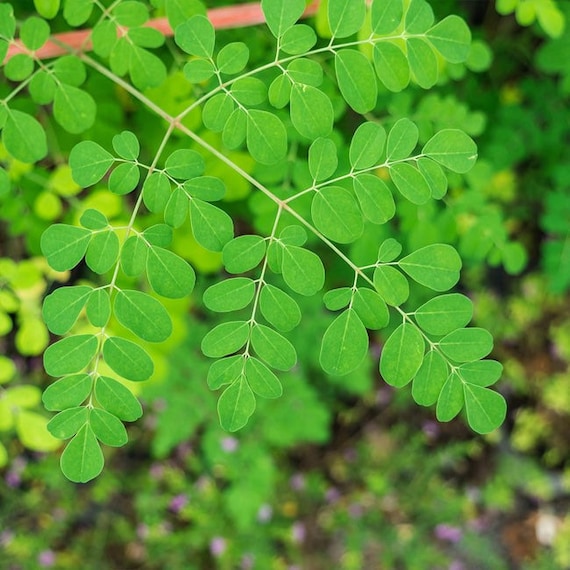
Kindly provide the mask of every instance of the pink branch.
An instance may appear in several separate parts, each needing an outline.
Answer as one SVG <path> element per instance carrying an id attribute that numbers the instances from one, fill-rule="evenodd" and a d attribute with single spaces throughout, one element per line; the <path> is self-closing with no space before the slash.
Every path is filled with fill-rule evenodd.
<path id="1" fill-rule="evenodd" d="M 259 2 L 245 4 L 212 9 L 208 10 L 208 17 L 216 29 L 229 29 L 256 25 L 266 22 Z M 35 52 L 35 56 L 41 59 L 51 58 L 68 53 L 68 49 L 64 48 L 61 44 L 72 50 L 90 51 L 92 47 L 91 41 L 87 39 L 91 33 L 90 29 L 55 34 L 52 38 L 56 41 L 49 40 L 39 49 Z M 160 31 L 166 36 L 172 36 L 173 32 L 166 18 L 158 18 L 149 21 L 147 25 Z M 10 45 L 4 63 L 13 56 L 20 53 L 30 53 L 19 40 Z M 303 16 L 308 17 L 315 14 L 320 0 L 314 0 L 307 8 Z"/>

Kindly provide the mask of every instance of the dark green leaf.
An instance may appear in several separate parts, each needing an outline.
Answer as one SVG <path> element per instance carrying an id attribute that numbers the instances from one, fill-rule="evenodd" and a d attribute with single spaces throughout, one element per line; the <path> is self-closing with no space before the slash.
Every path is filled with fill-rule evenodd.
<path id="1" fill-rule="evenodd" d="M 412 395 L 417 404 L 424 406 L 430 406 L 435 404 L 449 375 L 448 367 L 444 359 L 438 351 L 434 350 L 430 350 L 425 357 L 422 364 L 413 380 L 412 391 Z"/>

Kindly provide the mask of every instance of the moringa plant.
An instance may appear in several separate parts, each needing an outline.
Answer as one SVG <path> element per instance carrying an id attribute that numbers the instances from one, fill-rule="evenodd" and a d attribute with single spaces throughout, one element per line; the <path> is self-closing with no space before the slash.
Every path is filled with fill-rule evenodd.
<path id="1" fill-rule="evenodd" d="M 464 410 L 468 424 L 479 434 L 491 432 L 505 420 L 505 399 L 490 387 L 500 378 L 502 365 L 486 358 L 494 346 L 489 331 L 469 325 L 473 308 L 469 297 L 452 290 L 460 278 L 461 258 L 451 244 L 432 243 L 414 251 L 404 251 L 396 232 L 399 209 L 410 203 L 420 208 L 434 200 L 444 208 L 449 173 L 465 174 L 478 158 L 475 142 L 459 129 L 442 129 L 420 147 L 418 126 L 406 116 L 393 122 L 385 105 L 386 95 L 415 85 L 428 91 L 446 76 L 446 68 L 468 60 L 471 34 L 464 20 L 452 14 L 437 22 L 426 0 L 323 0 L 314 27 L 300 21 L 306 9 L 305 0 L 262 0 L 261 7 L 267 30 L 262 48 L 240 40 L 221 43 L 204 7 L 197 1 L 72 0 L 34 0 L 38 14 L 21 19 L 19 3 L 0 4 L 0 55 L 5 79 L 0 94 L 0 125 L 6 163 L 39 163 L 50 168 L 68 162 L 76 192 L 67 215 L 54 219 L 41 236 L 41 252 L 54 272 L 73 272 L 69 284 L 55 288 L 43 301 L 43 318 L 50 332 L 61 337 L 44 351 L 45 372 L 56 379 L 42 394 L 46 409 L 57 412 L 47 426 L 52 435 L 68 442 L 61 457 L 62 472 L 72 481 L 85 482 L 99 475 L 105 462 L 100 445 L 121 446 L 128 442 L 124 423 L 138 420 L 143 408 L 124 380 L 141 383 L 153 377 L 152 344 L 165 342 L 173 332 L 170 300 L 191 296 L 197 274 L 180 247 L 173 252 L 172 239 L 190 225 L 192 246 L 219 253 L 223 270 L 202 295 L 206 313 L 220 314 L 201 341 L 203 355 L 212 360 L 205 383 L 219 392 L 218 409 L 221 426 L 232 432 L 244 427 L 255 410 L 257 398 L 288 397 L 278 374 L 306 365 L 297 361 L 295 330 L 313 319 L 309 311 L 300 312 L 301 298 L 319 296 L 315 311 L 330 311 L 337 315 L 314 343 L 323 372 L 333 376 L 349 375 L 368 358 L 370 339 L 386 329 L 378 369 L 385 382 L 399 388 L 411 383 L 411 395 L 420 406 L 433 406 L 438 420 L 448 422 Z M 98 139 L 80 134 L 97 133 L 98 101 L 89 89 L 98 78 L 137 108 L 144 108 L 157 119 Z M 95 201 L 80 205 L 102 186 L 121 202 L 125 216 L 116 224 Z M 233 180 L 219 174 L 221 168 L 258 196 L 257 208 L 240 208 L 226 198 Z M 190 95 L 182 107 L 162 104 L 155 93 L 166 85 L 187 90 Z M 17 191 L 11 172 L 0 168 L 0 194 Z M 175 40 L 165 40 L 164 25 L 148 18 L 165 14 Z M 60 151 L 58 137 L 74 141 L 68 156 Z M 77 28 L 83 31 L 52 35 L 49 19 L 57 29 Z M 385 238 L 374 240 L 378 228 L 386 229 Z M 373 253 L 362 263 L 362 249 Z"/>

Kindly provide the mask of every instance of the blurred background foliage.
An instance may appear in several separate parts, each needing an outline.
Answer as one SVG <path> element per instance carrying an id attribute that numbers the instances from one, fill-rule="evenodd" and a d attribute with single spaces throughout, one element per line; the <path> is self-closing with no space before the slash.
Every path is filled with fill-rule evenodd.
<path id="1" fill-rule="evenodd" d="M 145 418 L 129 428 L 131 444 L 122 452 L 106 449 L 108 468 L 96 481 L 81 487 L 65 481 L 57 466 L 59 442 L 47 435 L 40 397 L 48 382 L 40 362 L 50 337 L 41 320 L 41 301 L 57 282 L 91 280 L 89 273 L 54 273 L 39 255 L 39 236 L 54 221 L 76 222 L 86 209 L 95 206 L 118 225 L 130 215 L 121 198 L 101 186 L 83 197 L 71 177 L 65 160 L 76 139 L 44 115 L 51 149 L 50 159 L 36 166 L 19 163 L 0 148 L 0 493 L 0 567 L 4 569 L 235 569 L 307 570 L 412 569 L 504 569 L 545 570 L 570 568 L 570 169 L 570 57 L 570 3 L 547 0 L 431 0 L 437 17 L 457 12 L 469 22 L 475 41 L 467 65 L 448 65 L 441 83 L 428 93 L 413 87 L 399 94 L 382 92 L 374 118 L 389 126 L 404 115 L 418 123 L 422 143 L 439 129 L 459 126 L 479 142 L 478 165 L 466 177 L 450 176 L 445 208 L 435 202 L 423 209 L 402 202 L 394 224 L 372 227 L 351 253 L 360 264 L 375 259 L 378 241 L 392 236 L 411 248 L 442 240 L 455 245 L 464 259 L 461 289 L 475 301 L 475 324 L 488 328 L 496 338 L 494 357 L 504 363 L 505 373 L 499 388 L 509 403 L 507 422 L 499 431 L 482 438 L 471 433 L 460 420 L 440 425 L 413 405 L 408 389 L 394 392 L 381 381 L 370 360 L 349 377 L 329 378 L 320 371 L 313 342 L 331 320 L 317 297 L 300 300 L 314 318 L 299 331 L 295 340 L 302 365 L 284 377 L 285 397 L 260 403 L 260 410 L 244 431 L 230 437 L 219 428 L 215 397 L 205 383 L 208 366 L 199 351 L 200 340 L 213 323 L 205 318 L 200 296 L 221 266 L 220 256 L 202 249 L 183 228 L 175 233 L 174 250 L 192 263 L 201 276 L 196 294 L 169 307 L 177 332 L 165 343 L 150 348 L 158 368 L 155 380 L 139 387 Z M 142 156 L 151 156 L 162 133 L 161 121 L 100 75 L 90 74 L 85 87 L 98 102 L 98 120 L 82 137 L 107 141 L 122 128 L 144 133 Z M 223 164 L 211 163 L 229 190 L 225 205 L 247 234 L 248 223 L 263 232 L 272 206 Z M 246 153 L 232 152 L 232 161 L 270 187 L 302 185 L 309 172 L 298 142 L 293 141 L 289 171 L 257 166 Z M 198 96 L 182 78 L 179 61 L 162 87 L 149 90 L 148 97 L 170 112 L 180 111 Z M 263 61 L 272 44 L 262 27 L 219 32 L 220 41 L 247 41 L 253 61 Z M 343 147 L 357 120 L 338 100 L 336 142 Z M 330 283 L 342 282 L 344 268 L 332 264 L 327 267 Z M 199 115 L 188 116 L 186 125 L 199 129 Z M 154 16 L 163 14 L 163 1 L 153 0 Z M 383 337 L 376 337 L 372 349 L 379 354 Z M 52 29 L 63 29 L 66 23 L 57 16 Z M 24 98 L 18 104 L 34 110 L 34 103 Z M 143 227 L 159 221 L 147 214 Z M 228 0 L 215 0 L 209 6 L 229 5 Z M 3 80 L 0 97 L 11 89 Z"/>

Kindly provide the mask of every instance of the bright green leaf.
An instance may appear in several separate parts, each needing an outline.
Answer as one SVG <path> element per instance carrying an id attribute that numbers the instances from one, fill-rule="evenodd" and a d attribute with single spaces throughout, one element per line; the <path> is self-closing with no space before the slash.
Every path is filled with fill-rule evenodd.
<path id="1" fill-rule="evenodd" d="M 59 439 L 68 439 L 77 433 L 88 421 L 88 407 L 76 407 L 66 409 L 55 415 L 49 422 L 47 426 L 48 431 L 55 437 Z"/>
<path id="2" fill-rule="evenodd" d="M 328 374 L 336 376 L 346 375 L 359 367 L 368 352 L 368 335 L 362 321 L 354 310 L 349 308 L 341 313 L 328 327 L 323 337 L 320 354 L 320 363 L 324 371 Z"/>
<path id="3" fill-rule="evenodd" d="M 401 387 L 409 383 L 419 370 L 424 358 L 425 344 L 423 337 L 417 327 L 409 323 L 405 322 L 398 326 L 388 339 L 383 347 L 380 362 L 380 372 L 384 380 L 389 384 L 396 387 Z"/>
<path id="4" fill-rule="evenodd" d="M 407 48 L 408 60 L 412 74 L 416 82 L 424 89 L 428 89 L 434 86 L 438 79 L 438 64 L 436 56 L 431 47 L 427 42 L 420 38 L 412 38 L 407 39 Z"/>
<path id="5" fill-rule="evenodd" d="M 279 38 L 298 21 L 305 9 L 305 0 L 262 0 L 261 5 L 267 24 L 274 37 Z"/>
<path id="6" fill-rule="evenodd" d="M 84 402 L 91 392 L 93 384 L 91 376 L 87 374 L 78 374 L 64 377 L 47 387 L 42 396 L 43 403 L 47 410 L 52 411 L 58 411 L 79 406 Z"/>
<path id="7" fill-rule="evenodd" d="M 413 380 L 412 391 L 412 395 L 417 404 L 424 406 L 430 406 L 435 404 L 446 381 L 449 375 L 448 366 L 441 354 L 435 350 L 430 350 L 425 357 Z"/>
<path id="8" fill-rule="evenodd" d="M 108 291 L 105 289 L 99 288 L 101 289 L 95 289 L 91 294 L 87 303 L 86 310 L 87 317 L 93 326 L 100 327 L 105 327 L 110 319 L 111 313 L 111 306 L 110 297 Z"/>
<path id="9" fill-rule="evenodd" d="M 95 142 L 89 141 L 82 141 L 72 148 L 69 159 L 69 164 L 72 170 L 73 180 L 82 187 L 87 187 L 95 184 L 100 181 L 114 162 L 113 156 Z"/>
<path id="10" fill-rule="evenodd" d="M 395 214 L 396 209 L 392 193 L 384 181 L 377 176 L 367 173 L 363 173 L 353 177 L 353 185 L 354 191 L 363 214 L 368 220 L 375 224 L 383 224 L 392 219 Z"/>
<path id="11" fill-rule="evenodd" d="M 296 364 L 297 358 L 296 352 L 292 344 L 283 336 L 272 329 L 264 325 L 257 324 L 252 328 L 251 339 L 251 344 L 260 359 L 264 360 L 268 365 L 279 370 L 286 371 L 290 369 Z"/>
<path id="12" fill-rule="evenodd" d="M 371 64 L 364 54 L 354 49 L 342 49 L 337 52 L 335 56 L 335 67 L 337 80 L 340 91 L 342 95 L 352 109 L 361 114 L 367 113 L 371 111 L 375 108 L 378 94 L 377 82 L 375 74 Z"/>
<path id="13" fill-rule="evenodd" d="M 471 169 L 477 158 L 477 147 L 473 140 L 462 131 L 454 129 L 447 129 L 438 132 L 425 144 L 422 150 L 423 154 L 455 172 L 460 173 L 466 173 Z"/>
<path id="14" fill-rule="evenodd" d="M 42 312 L 42 316 L 50 332 L 59 335 L 64 335 L 70 330 L 77 320 L 93 289 L 87 286 L 70 286 L 68 287 L 60 287 L 47 296 L 44 301 Z"/>
<path id="15" fill-rule="evenodd" d="M 147 263 L 147 274 L 150 285 L 155 292 L 164 297 L 171 298 L 181 298 L 187 295 L 193 290 L 196 280 L 195 273 L 191 266 L 184 260 L 177 255 L 169 251 L 159 247 L 151 247 L 148 254 Z"/>
<path id="16" fill-rule="evenodd" d="M 469 362 L 481 359 L 488 355 L 491 351 L 493 347 L 493 338 L 487 330 L 481 328 L 474 327 L 455 330 L 440 340 L 438 344 L 445 355 L 456 362 Z"/>
<path id="17" fill-rule="evenodd" d="M 437 401 L 436 414 L 438 421 L 442 422 L 446 422 L 450 421 L 457 416 L 463 407 L 464 403 L 463 384 L 456 374 L 451 373 L 447 379 L 441 391 Z"/>
<path id="18" fill-rule="evenodd" d="M 283 35 L 281 39 L 281 49 L 286 53 L 292 55 L 300 55 L 309 52 L 318 40 L 315 32 L 312 27 L 304 24 L 299 24 L 288 29 Z"/>
<path id="19" fill-rule="evenodd" d="M 154 370 L 154 366 L 152 361 L 146 351 L 131 341 L 117 337 L 108 337 L 103 345 L 103 357 L 111 369 L 119 375 L 129 380 L 136 381 L 141 381 L 148 380 L 151 376 Z"/>
<path id="20" fill-rule="evenodd" d="M 90 128 L 94 124 L 96 115 L 96 104 L 92 96 L 88 93 L 76 87 L 60 83 L 55 90 L 53 109 L 55 119 L 68 132 L 74 134 L 79 134 Z"/>
<path id="21" fill-rule="evenodd" d="M 463 19 L 455 15 L 450 15 L 443 19 L 426 33 L 427 38 L 432 44 L 447 61 L 454 63 L 461 63 L 465 61 L 469 54 L 471 39 L 471 34 L 469 28 Z"/>
<path id="22" fill-rule="evenodd" d="M 396 30 L 402 21 L 403 17 L 403 4 L 402 0 L 395 0 L 385 1 L 377 0 L 372 3 L 371 10 L 371 20 L 372 30 L 375 34 L 382 35 L 386 35 Z"/>
<path id="23" fill-rule="evenodd" d="M 232 354 L 241 349 L 247 342 L 249 335 L 249 324 L 245 321 L 230 321 L 232 322 L 221 323 L 208 332 L 203 339 L 201 344 L 202 352 L 207 356 L 213 358 L 218 358 Z"/>
<path id="24" fill-rule="evenodd" d="M 279 288 L 269 284 L 265 284 L 262 289 L 259 300 L 259 307 L 262 314 L 267 321 L 276 328 L 281 331 L 288 332 L 297 326 L 301 319 L 301 312 L 299 307 L 295 300 Z"/>
<path id="25" fill-rule="evenodd" d="M 243 71 L 249 59 L 249 49 L 245 43 L 241 42 L 232 42 L 225 45 L 219 52 L 216 59 L 217 66 L 219 71 L 226 74 L 233 75 L 237 74 Z"/>
<path id="26" fill-rule="evenodd" d="M 406 55 L 398 45 L 391 42 L 379 42 L 374 45 L 373 55 L 374 63 L 377 75 L 380 80 L 389 91 L 395 92 L 399 92 L 406 88 L 410 80 L 410 71 L 408 61 Z"/>
<path id="27" fill-rule="evenodd" d="M 403 274 L 392 266 L 379 266 L 375 269 L 373 277 L 374 285 L 377 291 L 387 304 L 394 306 L 398 306 L 405 302 L 409 296 L 409 285 L 407 280 Z"/>
<path id="28" fill-rule="evenodd" d="M 266 252 L 266 243 L 264 239 L 256 235 L 242 235 L 228 242 L 224 247 L 222 253 L 224 266 L 229 273 L 236 274 L 245 272 L 255 268 L 261 261 L 264 257 Z"/>
<path id="29" fill-rule="evenodd" d="M 221 251 L 224 247 L 233 237 L 233 222 L 229 215 L 219 208 L 194 197 L 190 202 L 190 216 L 193 234 L 197 242 L 208 250 L 215 251 Z"/>
<path id="30" fill-rule="evenodd" d="M 85 483 L 99 475 L 103 469 L 104 463 L 104 458 L 101 450 L 93 431 L 87 423 L 81 428 L 77 434 L 66 447 L 61 457 L 60 463 L 63 474 L 70 480 L 77 483 Z"/>
<path id="31" fill-rule="evenodd" d="M 124 421 L 134 421 L 142 416 L 143 411 L 140 403 L 137 399 L 127 387 L 114 379 L 105 376 L 101 376 L 96 379 L 95 386 L 95 396 L 99 405 L 115 416 Z"/>
<path id="32" fill-rule="evenodd" d="M 311 296 L 320 290 L 324 284 L 325 274 L 324 267 L 320 258 L 312 252 L 303 248 L 295 246 L 285 246 L 283 253 L 283 258 L 282 267 L 283 277 L 287 285 L 294 291 L 302 295 Z"/>
<path id="33" fill-rule="evenodd" d="M 122 248 L 120 261 L 121 267 L 126 275 L 130 277 L 136 277 L 142 274 L 146 267 L 148 252 L 148 248 L 142 239 L 138 236 L 132 236 L 127 239 Z"/>
<path id="34" fill-rule="evenodd" d="M 252 391 L 244 377 L 243 376 L 227 388 L 222 394 L 218 402 L 218 413 L 222 427 L 228 431 L 233 432 L 238 430 L 245 426 L 253 413 L 256 405 L 255 398 Z"/>
<path id="35" fill-rule="evenodd" d="M 413 122 L 406 118 L 402 118 L 396 122 L 388 134 L 386 154 L 389 161 L 396 161 L 404 159 L 408 157 L 417 145 L 419 136 L 419 132 L 417 127 Z"/>
<path id="36" fill-rule="evenodd" d="M 292 87 L 290 105 L 291 119 L 295 127 L 300 134 L 312 140 L 321 137 L 326 137 L 331 133 L 334 120 L 334 114 L 332 104 L 329 98 L 321 91 L 315 87 L 308 85 L 296 84 Z"/>
<path id="37" fill-rule="evenodd" d="M 386 139 L 386 132 L 380 124 L 371 122 L 365 122 L 358 127 L 351 140 L 349 153 L 351 166 L 356 170 L 367 169 L 377 164 L 384 150 Z"/>
<path id="38" fill-rule="evenodd" d="M 281 383 L 275 374 L 261 361 L 254 357 L 249 357 L 245 363 L 245 372 L 247 381 L 255 394 L 261 397 L 271 399 L 277 398 L 281 396 L 283 392 Z"/>
<path id="39" fill-rule="evenodd" d="M 471 301 L 468 297 L 455 293 L 437 296 L 425 303 L 415 311 L 415 317 L 419 326 L 427 333 L 439 336 L 447 334 L 456 329 L 461 328 L 468 324 L 472 317 L 473 311 L 473 306 Z"/>
<path id="40" fill-rule="evenodd" d="M 179 47 L 187 53 L 191 55 L 207 58 L 211 58 L 213 53 L 215 41 L 215 30 L 208 18 L 201 15 L 196 15 L 177 26 L 175 30 L 175 40 Z"/>
<path id="41" fill-rule="evenodd" d="M 56 377 L 76 373 L 82 371 L 91 361 L 97 352 L 98 346 L 98 341 L 96 336 L 91 334 L 84 334 L 65 338 L 48 347 L 44 354 L 44 368 L 49 375 Z"/>
<path id="42" fill-rule="evenodd" d="M 204 293 L 203 298 L 204 303 L 208 309 L 218 312 L 228 312 L 242 309 L 249 305 L 253 299 L 255 292 L 255 284 L 252 279 L 240 277 L 238 278 L 227 279 L 209 287 Z"/>
<path id="43" fill-rule="evenodd" d="M 88 245 L 85 257 L 86 263 L 91 270 L 98 274 L 102 274 L 107 272 L 114 266 L 118 259 L 120 246 L 118 237 L 114 231 L 109 230 L 93 235 Z"/>
<path id="44" fill-rule="evenodd" d="M 47 153 L 47 142 L 45 133 L 39 122 L 33 117 L 23 112 L 9 109 L 2 133 L 2 142 L 11 155 L 22 162 L 31 163 L 37 162 L 45 157 Z"/>
<path id="45" fill-rule="evenodd" d="M 463 386 L 467 419 L 470 426 L 475 432 L 482 434 L 490 433 L 499 427 L 505 421 L 507 407 L 505 400 L 502 395 L 494 391 L 478 386 L 470 384 L 464 384 Z"/>
<path id="46" fill-rule="evenodd" d="M 502 374 L 503 368 L 502 364 L 494 360 L 477 360 L 472 362 L 468 362 L 460 366 L 458 372 L 460 376 L 465 382 L 482 387 L 487 387 L 497 382 L 500 378 Z"/>
<path id="47" fill-rule="evenodd" d="M 389 319 L 389 313 L 386 304 L 380 295 L 376 292 L 369 288 L 361 287 L 357 289 L 354 295 L 352 307 L 366 328 L 374 330 L 381 329 L 387 326 Z"/>
<path id="48" fill-rule="evenodd" d="M 195 151 L 188 149 L 177 149 L 168 157 L 165 163 L 165 169 L 168 175 L 174 178 L 179 179 L 187 180 L 203 174 L 205 167 L 204 161 L 201 155 Z"/>
<path id="49" fill-rule="evenodd" d="M 356 33 L 362 28 L 366 13 L 366 4 L 360 0 L 328 0 L 328 20 L 332 36 L 338 38 L 344 38 Z"/>
<path id="50" fill-rule="evenodd" d="M 458 253 L 453 247 L 446 244 L 433 244 L 424 247 L 403 258 L 398 262 L 400 267 L 413 279 L 419 283 L 436 291 L 446 291 L 455 285 L 459 279 L 459 273 L 462 263 Z"/>
<path id="51" fill-rule="evenodd" d="M 284 126 L 280 119 L 273 114 L 262 110 L 253 109 L 248 112 L 247 119 L 247 146 L 253 158 L 262 164 L 271 165 L 276 163 L 283 159 L 287 152 L 287 134 Z"/>
<path id="52" fill-rule="evenodd" d="M 109 446 L 118 447 L 125 445 L 128 440 L 127 432 L 123 424 L 117 417 L 105 410 L 100 408 L 92 408 L 90 415 L 90 425 L 96 437 L 104 444 Z"/>

